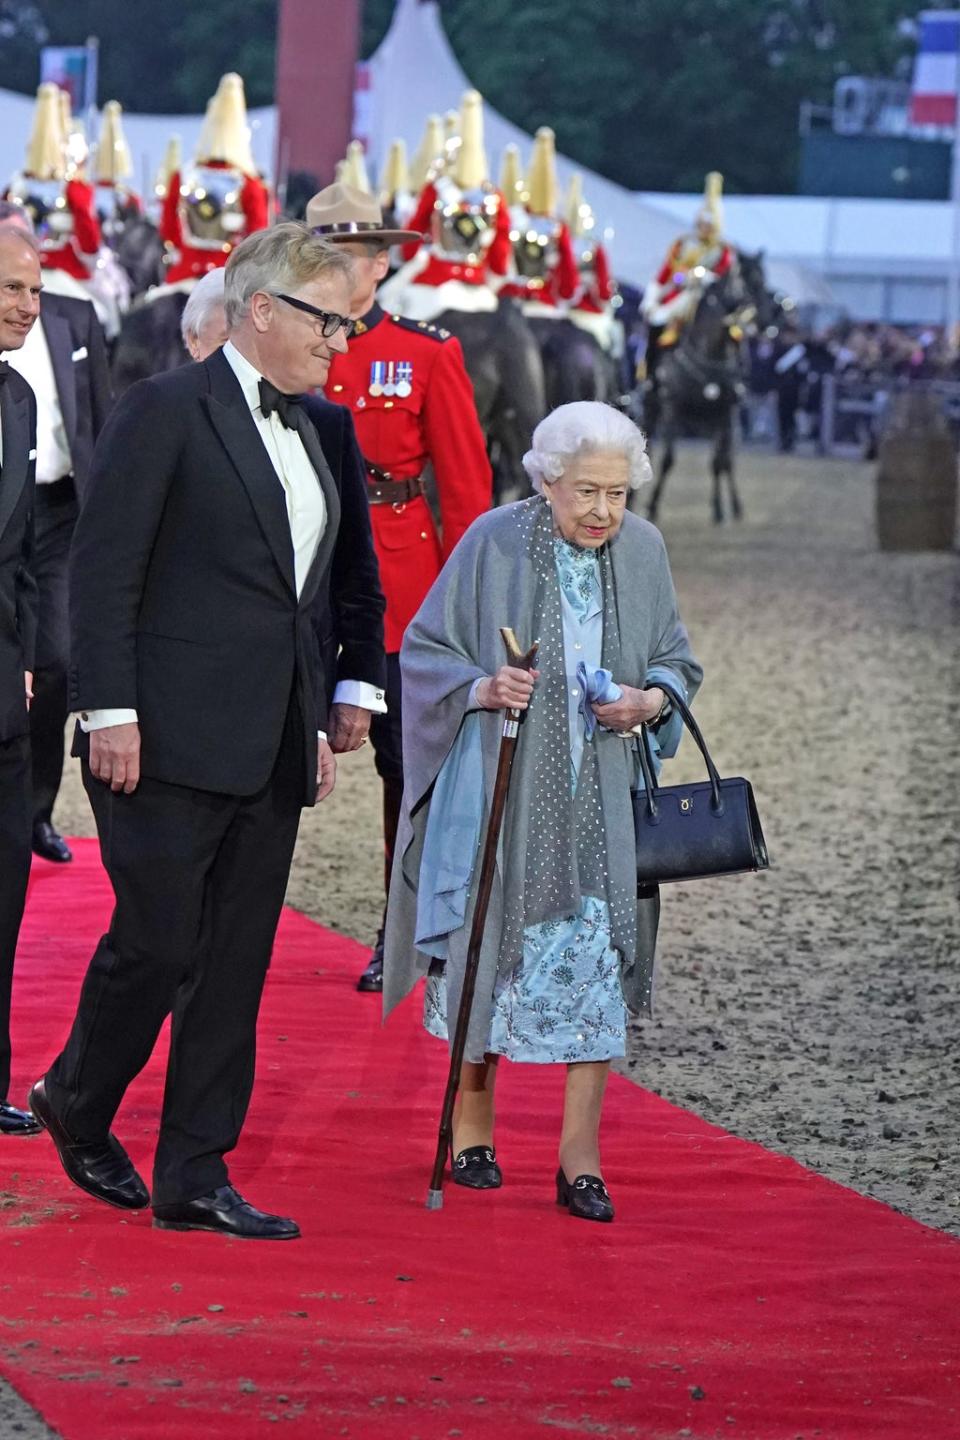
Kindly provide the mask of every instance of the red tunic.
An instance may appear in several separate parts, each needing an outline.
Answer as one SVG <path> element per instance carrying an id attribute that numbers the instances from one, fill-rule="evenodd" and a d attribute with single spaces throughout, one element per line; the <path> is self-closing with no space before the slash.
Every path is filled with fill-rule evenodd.
<path id="1" fill-rule="evenodd" d="M 334 357 L 326 387 L 327 398 L 350 407 L 363 457 L 396 480 L 419 477 L 429 463 L 433 465 L 443 526 L 442 545 L 427 501 L 421 496 L 402 504 L 372 504 L 371 519 L 383 590 L 387 599 L 385 645 L 388 652 L 398 651 L 406 628 L 439 573 L 442 563 L 471 523 L 491 506 L 492 475 L 459 340 L 436 326 L 386 314 L 376 303 L 361 323 L 364 328 L 350 340 L 348 353 Z M 370 386 L 385 383 L 409 389 L 409 394 L 370 394 Z M 393 362 L 392 381 L 387 367 Z"/>
<path id="2" fill-rule="evenodd" d="M 60 245 L 43 248 L 41 260 L 43 267 L 62 270 L 81 282 L 89 282 L 94 271 L 101 242 L 101 233 L 95 210 L 94 189 L 88 182 L 75 179 L 65 185 L 65 197 L 73 222 L 73 230 Z"/>
<path id="3" fill-rule="evenodd" d="M 180 195 L 181 177 L 179 171 L 170 174 L 159 227 L 162 239 L 179 252 L 165 274 L 165 282 L 172 284 L 201 277 L 210 271 L 225 265 L 233 248 L 241 239 L 269 225 L 269 191 L 258 177 L 246 176 L 240 198 L 245 219 L 244 232 L 226 240 L 217 248 L 190 244 L 183 223 L 180 210 Z M 219 163 L 211 163 L 211 168 L 225 168 Z"/>

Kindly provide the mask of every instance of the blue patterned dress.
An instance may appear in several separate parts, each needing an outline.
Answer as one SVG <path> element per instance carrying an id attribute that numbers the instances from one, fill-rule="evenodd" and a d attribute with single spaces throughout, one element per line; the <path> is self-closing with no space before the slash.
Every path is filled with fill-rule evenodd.
<path id="1" fill-rule="evenodd" d="M 488 1051 L 521 1062 L 554 1063 L 601 1061 L 625 1055 L 626 1010 L 620 980 L 619 956 L 611 947 L 607 902 L 585 895 L 576 915 L 544 922 L 525 928 L 522 963 L 497 981 Z M 562 600 L 565 666 L 568 680 L 571 764 L 575 787 L 586 743 L 581 690 L 576 676 L 578 661 L 599 667 L 602 651 L 603 607 L 598 555 L 556 538 L 554 545 Z M 424 1026 L 438 1038 L 447 1039 L 447 1000 L 443 973 L 428 976 L 424 1012 Z"/>

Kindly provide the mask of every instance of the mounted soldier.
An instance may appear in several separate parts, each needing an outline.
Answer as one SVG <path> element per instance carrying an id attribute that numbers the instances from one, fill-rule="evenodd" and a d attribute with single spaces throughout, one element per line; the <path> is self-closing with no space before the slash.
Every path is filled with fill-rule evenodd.
<path id="1" fill-rule="evenodd" d="M 423 238 L 400 248 L 405 264 L 380 289 L 383 306 L 410 319 L 450 331 L 459 339 L 494 468 L 494 495 L 499 503 L 528 492 L 520 460 L 546 407 L 542 362 L 531 328 L 517 307 L 498 300 L 497 288 L 510 265 L 510 219 L 505 198 L 490 180 L 483 142 L 483 101 L 473 90 L 464 96 L 458 130 L 444 141 L 439 120 L 428 124 L 428 142 L 443 144 L 443 151 L 428 163 L 425 182 L 408 228 Z"/>
<path id="2" fill-rule="evenodd" d="M 159 232 L 167 247 L 165 283 L 150 289 L 127 314 L 114 356 L 114 385 L 118 394 L 139 379 L 180 364 L 189 359 L 181 344 L 180 321 L 186 301 L 197 280 L 214 268 L 224 267 L 235 246 L 246 236 L 270 224 L 269 190 L 259 176 L 252 155 L 242 79 L 233 72 L 224 75 L 208 106 L 193 165 L 185 171 L 173 168 L 165 180 Z"/>

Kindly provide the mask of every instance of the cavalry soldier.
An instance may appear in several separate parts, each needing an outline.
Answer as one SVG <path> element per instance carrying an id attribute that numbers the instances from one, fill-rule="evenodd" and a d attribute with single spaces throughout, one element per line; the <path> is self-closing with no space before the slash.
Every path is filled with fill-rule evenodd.
<path id="1" fill-rule="evenodd" d="M 567 198 L 567 222 L 572 238 L 579 279 L 576 294 L 567 311 L 568 318 L 580 328 L 593 335 L 606 353 L 619 360 L 623 348 L 622 329 L 616 319 L 617 290 L 606 249 L 596 232 L 596 221 L 591 207 L 582 194 L 582 178 L 577 171 L 571 177 Z"/>
<path id="2" fill-rule="evenodd" d="M 112 243 L 127 220 L 142 213 L 142 205 L 139 197 L 127 182 L 134 173 L 132 160 L 122 125 L 122 108 L 118 101 L 108 101 L 103 109 L 100 134 L 96 147 L 95 168 L 95 201 L 97 213 L 104 236 Z"/>
<path id="3" fill-rule="evenodd" d="M 389 266 L 389 247 L 417 238 L 415 233 L 386 227 L 376 198 L 338 181 L 314 197 L 307 207 L 307 224 L 324 238 L 348 249 L 355 259 L 356 283 L 352 313 L 357 319 L 347 354 L 334 357 L 326 388 L 327 397 L 350 408 L 367 473 L 373 534 L 387 606 L 385 619 L 387 662 L 386 713 L 374 714 L 370 734 L 384 790 L 385 879 L 389 883 L 402 790 L 400 647 L 405 627 L 416 612 L 448 555 L 471 523 L 491 505 L 492 476 L 458 339 L 425 320 L 413 320 L 383 310 L 375 293 Z M 383 933 L 381 928 L 374 954 L 357 987 L 365 992 L 382 990 Z M 428 464 L 434 471 L 442 524 L 442 540 L 425 497 L 423 476 Z"/>
<path id="4" fill-rule="evenodd" d="M 230 254 L 239 241 L 270 223 L 269 191 L 258 175 L 250 146 L 243 82 L 238 73 L 225 73 L 208 105 L 194 166 L 183 175 L 175 171 L 168 178 L 159 231 L 172 252 L 166 279 L 169 284 L 198 279 L 210 270 L 225 265 Z"/>
<path id="5" fill-rule="evenodd" d="M 401 249 L 406 264 L 385 285 L 381 298 L 385 304 L 412 319 L 430 322 L 445 311 L 492 312 L 498 307 L 496 288 L 508 271 L 510 260 L 510 221 L 507 204 L 497 188 L 490 182 L 483 142 L 483 103 L 478 91 L 469 91 L 463 97 L 458 134 L 447 141 L 443 159 L 434 164 L 409 223 L 410 240 Z"/>
<path id="6" fill-rule="evenodd" d="M 510 238 L 512 250 L 512 273 L 499 288 L 498 295 L 518 300 L 528 318 L 560 318 L 578 289 L 578 268 L 568 225 L 557 219 L 557 188 L 554 131 L 542 126 L 536 133 L 526 184 L 522 186 L 516 169 L 517 161 L 512 152 L 505 153 L 503 179 L 512 192 L 510 211 Z"/>
<path id="7" fill-rule="evenodd" d="M 655 279 L 648 285 L 644 295 L 643 312 L 649 324 L 648 369 L 650 360 L 655 366 L 656 352 L 675 345 L 683 325 L 691 319 L 703 289 L 729 272 L 735 263 L 735 251 L 723 240 L 721 202 L 723 179 L 719 172 L 710 172 L 706 177 L 704 201 L 696 216 L 695 233 L 681 235 L 674 243 Z"/>
<path id="8" fill-rule="evenodd" d="M 94 189 L 81 175 L 88 151 L 81 133 L 70 125 L 68 96 L 54 83 L 39 86 L 32 131 L 28 145 L 24 170 L 13 177 L 7 193 L 28 211 L 40 245 L 42 267 L 49 272 L 59 272 L 68 278 L 64 286 L 50 285 L 81 298 L 90 298 L 84 289 L 93 277 L 101 245 L 101 235 L 95 207 Z"/>

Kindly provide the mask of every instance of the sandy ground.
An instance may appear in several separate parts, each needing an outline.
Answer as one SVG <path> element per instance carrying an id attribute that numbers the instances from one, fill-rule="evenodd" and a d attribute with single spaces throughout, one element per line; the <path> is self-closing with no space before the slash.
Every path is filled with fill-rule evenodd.
<path id="1" fill-rule="evenodd" d="M 960 747 L 958 743 L 960 571 L 957 555 L 882 555 L 874 540 L 872 469 L 857 462 L 746 455 L 739 462 L 747 517 L 740 525 L 716 528 L 708 518 L 705 454 L 686 449 L 661 512 L 683 614 L 707 674 L 697 713 L 722 773 L 746 774 L 755 784 L 774 867 L 767 875 L 672 887 L 665 896 L 656 1019 L 633 1027 L 625 1074 L 673 1101 L 935 1227 L 960 1235 L 957 1155 L 960 1151 L 957 959 L 960 948 Z M 304 815 L 288 900 L 323 924 L 370 942 L 382 904 L 378 782 L 367 750 L 341 761 L 337 791 L 325 805 Z M 66 833 L 94 833 L 73 762 L 69 762 L 57 818 Z M 0 1435 L 45 1436 L 15 1398 L 0 1391 Z M 672 765 L 674 779 L 698 775 L 693 746 Z"/>

